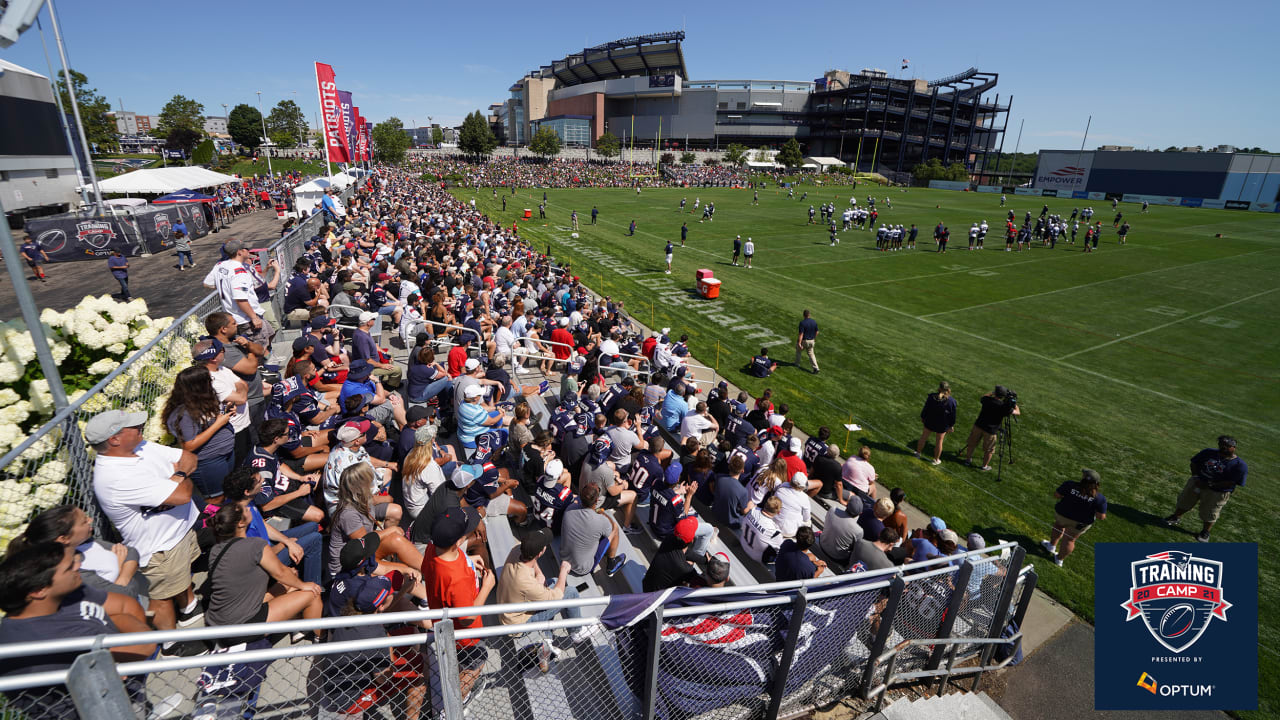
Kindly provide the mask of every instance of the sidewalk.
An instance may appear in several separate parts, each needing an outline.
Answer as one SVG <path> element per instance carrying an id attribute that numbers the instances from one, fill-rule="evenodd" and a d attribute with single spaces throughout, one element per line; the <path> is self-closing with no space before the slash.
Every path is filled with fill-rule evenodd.
<path id="1" fill-rule="evenodd" d="M 197 264 L 195 268 L 181 272 L 177 270 L 176 253 L 171 250 L 153 255 L 130 258 L 129 281 L 133 297 L 145 299 L 152 317 L 178 316 L 192 307 L 210 292 L 201 282 L 213 264 L 219 260 L 219 246 L 232 238 L 243 240 L 250 248 L 265 247 L 279 239 L 282 222 L 273 211 L 261 210 L 236 218 L 229 227 L 192 242 L 193 257 Z M 41 283 L 31 274 L 25 275 L 38 309 L 52 308 L 60 312 L 75 306 L 87 295 L 99 296 L 103 294 L 119 295 L 120 288 L 107 269 L 104 259 L 50 264 L 43 266 L 49 282 Z M 0 321 L 21 317 L 13 287 L 6 272 L 0 282 Z M 14 231 L 15 244 L 21 245 L 24 232 Z"/>

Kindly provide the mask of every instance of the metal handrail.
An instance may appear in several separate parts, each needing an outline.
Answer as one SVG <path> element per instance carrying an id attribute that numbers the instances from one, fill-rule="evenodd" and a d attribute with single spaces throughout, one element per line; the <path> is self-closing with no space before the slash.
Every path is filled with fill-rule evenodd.
<path id="1" fill-rule="evenodd" d="M 879 685 L 868 689 L 864 695 L 865 699 L 876 698 L 871 712 L 878 712 L 888 689 L 896 681 L 932 677 L 941 677 L 938 695 L 951 676 L 978 674 L 1007 667 L 1015 656 L 1011 654 L 1008 658 L 993 665 L 987 665 L 993 646 L 1021 642 L 1023 632 L 1019 631 L 1007 637 L 993 638 L 936 638 L 904 640 L 892 649 L 884 653 L 874 660 L 876 668 L 888 660 L 885 678 Z M 947 668 L 942 669 L 911 671 L 899 674 L 894 671 L 898 654 L 908 646 L 944 645 L 951 646 Z M 955 669 L 953 666 L 956 650 L 960 644 L 979 644 L 985 646 L 979 666 Z"/>

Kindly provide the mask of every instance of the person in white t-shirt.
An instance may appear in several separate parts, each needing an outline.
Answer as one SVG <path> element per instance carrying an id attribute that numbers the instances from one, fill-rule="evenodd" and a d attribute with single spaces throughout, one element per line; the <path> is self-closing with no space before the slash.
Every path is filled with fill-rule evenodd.
<path id="1" fill-rule="evenodd" d="M 205 365 L 209 371 L 213 388 L 220 403 L 234 405 L 234 410 L 230 422 L 235 437 L 234 456 L 234 465 L 239 466 L 247 457 L 252 447 L 249 430 L 250 422 L 247 401 L 248 387 L 246 382 L 242 380 L 230 369 L 221 366 L 225 356 L 224 344 L 219 340 L 212 338 L 204 338 L 193 346 L 192 354 L 194 363 Z"/>
<path id="2" fill-rule="evenodd" d="M 692 437 L 698 439 L 701 445 L 708 446 L 714 443 L 715 437 L 719 430 L 719 426 L 716 420 L 711 416 L 706 402 L 698 402 L 694 412 L 685 415 L 681 422 L 680 431 L 680 440 L 682 444 Z"/>
<path id="3" fill-rule="evenodd" d="M 104 513 L 119 532 L 124 543 L 138 551 L 142 573 L 150 583 L 150 609 L 154 612 L 153 625 L 162 630 L 194 624 L 202 616 L 192 588 L 191 566 L 200 554 L 193 526 L 200 512 L 192 499 L 194 486 L 188 475 L 197 467 L 194 453 L 143 441 L 142 428 L 148 421 L 148 414 L 111 410 L 92 417 L 84 428 L 83 437 L 96 451 L 93 482 L 95 496 Z"/>
<path id="4" fill-rule="evenodd" d="M 781 510 L 777 517 L 777 524 L 784 537 L 793 538 L 798 528 L 810 524 L 811 502 L 810 497 L 807 493 L 808 485 L 808 479 L 804 472 L 795 472 L 791 478 L 790 483 L 785 483 L 779 486 L 775 492 L 775 496 L 781 503 Z"/>
<path id="5" fill-rule="evenodd" d="M 748 237 L 743 247 L 743 251 L 745 263 L 745 267 L 749 270 L 752 266 L 752 259 L 755 253 L 755 246 L 752 238 Z"/>
<path id="6" fill-rule="evenodd" d="M 781 510 L 782 503 L 775 495 L 765 499 L 762 504 L 743 517 L 739 535 L 740 544 L 750 557 L 758 562 L 767 563 L 772 562 L 784 539 L 777 523 L 777 517 Z"/>
<path id="7" fill-rule="evenodd" d="M 876 484 L 877 475 L 875 469 L 869 461 L 871 453 L 870 447 L 862 446 L 857 454 L 850 457 L 842 467 L 842 486 L 838 493 L 842 503 L 847 501 L 847 491 L 856 490 L 874 499 L 877 493 Z"/>
<path id="8" fill-rule="evenodd" d="M 217 263 L 203 281 L 204 286 L 216 289 L 224 311 L 232 315 L 237 324 L 239 334 L 269 349 L 275 330 L 263 316 L 263 309 L 257 297 L 257 284 L 254 273 L 244 265 L 251 260 L 251 254 L 241 241 L 232 239 L 222 247 L 229 259 Z"/>

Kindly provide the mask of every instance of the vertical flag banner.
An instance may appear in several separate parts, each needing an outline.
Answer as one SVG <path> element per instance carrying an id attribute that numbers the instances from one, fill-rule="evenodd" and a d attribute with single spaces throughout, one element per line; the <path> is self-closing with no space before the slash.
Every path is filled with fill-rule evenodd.
<path id="1" fill-rule="evenodd" d="M 364 133 L 364 143 L 366 154 L 366 160 L 372 160 L 372 141 L 371 137 L 372 125 L 366 121 L 363 123 Z"/>
<path id="2" fill-rule="evenodd" d="M 356 150 L 355 153 L 355 161 L 364 161 L 363 128 L 363 119 L 360 115 L 359 108 L 353 105 L 352 109 L 352 113 L 354 124 L 352 128 L 352 136 Z"/>
<path id="3" fill-rule="evenodd" d="M 353 163 L 356 159 L 355 154 L 356 150 L 353 138 L 354 120 L 352 113 L 352 96 L 350 92 L 338 90 L 337 93 L 342 123 L 342 137 L 348 148 L 349 158 Z"/>
<path id="4" fill-rule="evenodd" d="M 342 112 L 336 86 L 334 70 L 330 65 L 316 62 L 316 71 L 321 112 L 323 120 L 327 160 L 331 162 L 350 163 L 350 151 L 342 126 Z"/>

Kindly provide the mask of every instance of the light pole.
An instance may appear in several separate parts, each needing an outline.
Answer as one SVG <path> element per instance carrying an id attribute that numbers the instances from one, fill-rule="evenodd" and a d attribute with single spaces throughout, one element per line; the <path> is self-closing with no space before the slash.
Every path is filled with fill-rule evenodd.
<path id="1" fill-rule="evenodd" d="M 290 92 L 293 96 L 294 105 L 297 106 L 297 92 L 298 91 L 294 90 Z M 300 146 L 305 144 L 305 135 L 297 140 L 297 141 Z M 296 138 L 297 129 L 295 125 L 295 136 Z M 293 157 L 297 157 L 296 153 Z"/>
<path id="2" fill-rule="evenodd" d="M 262 122 L 262 127 L 264 144 L 269 141 L 266 130 L 265 121 L 265 117 L 262 113 L 261 91 L 256 91 L 260 108 L 260 118 Z M 269 177 L 273 177 L 273 173 L 271 159 L 270 148 L 268 147 L 266 153 L 269 173 Z"/>

